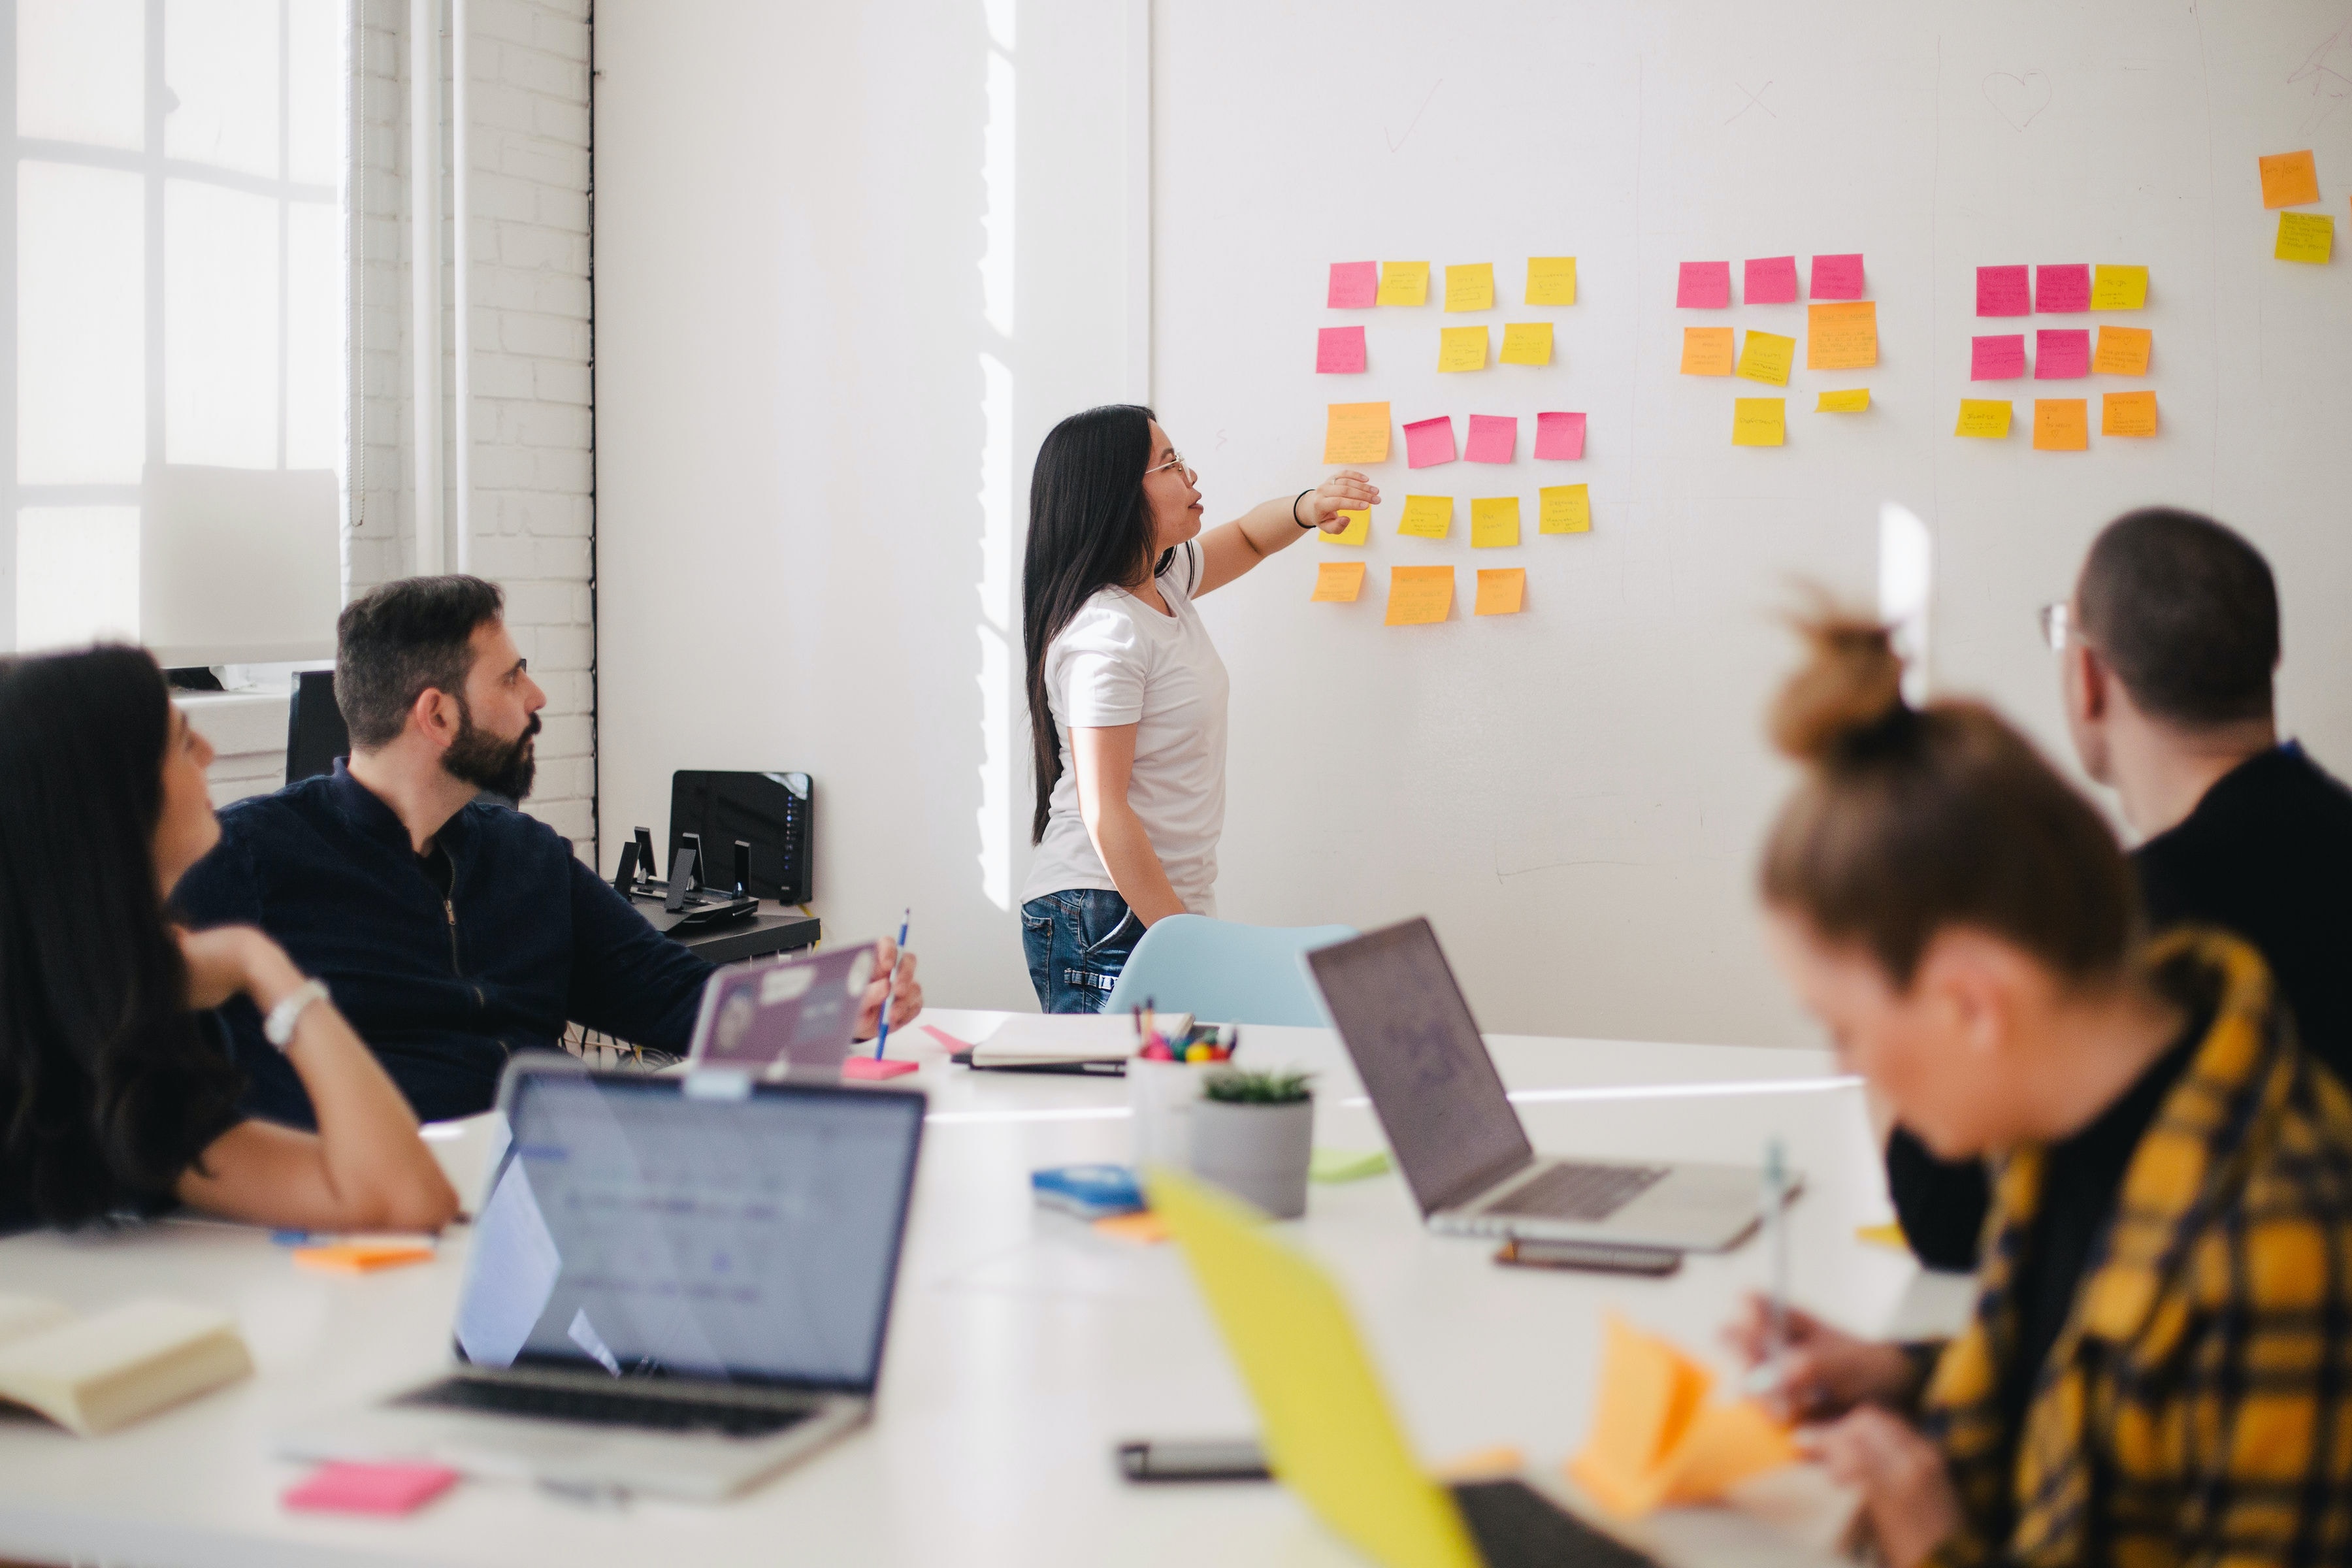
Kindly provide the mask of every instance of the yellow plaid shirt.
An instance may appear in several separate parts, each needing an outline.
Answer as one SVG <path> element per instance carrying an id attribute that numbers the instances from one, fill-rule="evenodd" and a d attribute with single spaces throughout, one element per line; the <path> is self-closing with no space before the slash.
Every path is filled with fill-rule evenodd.
<path id="1" fill-rule="evenodd" d="M 2112 1224 L 2089 1254 L 2070 1315 L 2036 1380 L 2021 1434 L 2006 1430 L 1999 1391 L 2020 1332 L 2015 1282 L 2041 1194 L 2042 1150 L 2015 1151 L 1999 1172 L 1973 1321 L 1940 1352 L 1921 1397 L 1920 1425 L 1942 1447 L 1968 1522 L 1932 1559 L 1943 1568 L 1977 1564 L 2256 1565 L 2352 1563 L 2352 1096 L 2297 1046 L 2261 957 L 2242 942 L 2217 932 L 2184 931 L 2163 937 L 2149 952 L 2164 990 L 2214 1016 L 2201 1043 L 2129 1161 Z"/>

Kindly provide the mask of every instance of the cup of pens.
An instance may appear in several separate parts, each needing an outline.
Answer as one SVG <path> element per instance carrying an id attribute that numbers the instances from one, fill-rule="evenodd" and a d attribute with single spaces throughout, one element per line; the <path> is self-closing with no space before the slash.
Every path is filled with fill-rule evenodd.
<path id="1" fill-rule="evenodd" d="M 1229 1061 L 1239 1042 L 1238 1029 L 1233 1025 L 1192 1026 L 1188 1016 L 1179 1021 L 1157 1014 L 1148 1004 L 1135 1012 L 1139 1047 L 1126 1066 L 1133 1134 L 1132 1163 L 1139 1169 L 1158 1164 L 1188 1171 L 1191 1165 L 1190 1120 L 1192 1107 L 1202 1097 L 1206 1067 Z"/>

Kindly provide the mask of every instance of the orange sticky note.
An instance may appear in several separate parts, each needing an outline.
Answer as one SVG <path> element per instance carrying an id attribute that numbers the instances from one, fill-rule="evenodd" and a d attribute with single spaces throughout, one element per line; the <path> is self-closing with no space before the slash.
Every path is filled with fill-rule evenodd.
<path id="1" fill-rule="evenodd" d="M 1607 1510 L 1622 1517 L 1635 1517 L 1664 1504 L 1713 1502 L 1741 1479 L 1796 1459 L 1795 1443 L 1754 1401 L 1708 1405 L 1711 1376 L 1669 1342 L 1640 1332 L 1613 1313 L 1606 1321 L 1601 1388 L 1585 1447 L 1563 1466 L 1567 1474 Z"/>
<path id="2" fill-rule="evenodd" d="M 1167 1242 L 1171 1237 L 1164 1220 L 1157 1214 L 1147 1210 L 1099 1218 L 1092 1222 L 1093 1228 L 1101 1235 L 1134 1245 L 1150 1246 Z M 1362 563 L 1355 563 L 1360 574 Z"/>
<path id="3" fill-rule="evenodd" d="M 1453 497 L 1408 494 L 1397 530 L 1400 534 L 1430 539 L 1444 539 L 1449 531 L 1454 505 Z"/>
<path id="4" fill-rule="evenodd" d="M 293 1261 L 299 1267 L 323 1271 L 359 1274 L 432 1260 L 436 1253 L 432 1246 L 415 1243 L 383 1243 L 343 1242 L 293 1249 Z"/>
<path id="5" fill-rule="evenodd" d="M 1520 613 L 1523 602 L 1526 573 L 1524 568 L 1478 569 L 1475 611 L 1475 616 L 1507 615 Z"/>
<path id="6" fill-rule="evenodd" d="M 2099 329 L 2092 367 L 2095 373 L 2138 376 L 2147 374 L 2152 340 L 2152 330 L 2103 325 Z"/>
<path id="7" fill-rule="evenodd" d="M 1808 305 L 1807 369 L 1851 369 L 1874 367 L 1878 354 L 1874 300 Z"/>
<path id="8" fill-rule="evenodd" d="M 1309 601 L 1315 603 L 1353 603 L 1359 598 L 1367 570 L 1366 563 L 1360 561 L 1334 561 L 1319 563 L 1316 584 Z"/>
<path id="9" fill-rule="evenodd" d="M 2153 390 L 2103 394 L 2102 436 L 2142 437 L 2157 435 L 2158 426 L 2157 395 Z"/>
<path id="10" fill-rule="evenodd" d="M 1450 566 L 1400 566 L 1392 568 L 1384 624 L 1389 626 L 1440 623 L 1449 618 L 1453 600 L 1454 571 Z"/>
<path id="11" fill-rule="evenodd" d="M 1727 327 L 1685 327 L 1681 374 L 1725 376 L 1732 374 L 1734 368 L 1734 329 Z"/>
<path id="12" fill-rule="evenodd" d="M 1785 398 L 1738 398 L 1735 403 L 1733 445 L 1750 447 L 1780 447 L 1785 442 Z"/>
<path id="13" fill-rule="evenodd" d="M 1348 520 L 1347 526 L 1337 533 L 1319 529 L 1316 531 L 1319 539 L 1326 543 L 1362 546 L 1369 542 L 1370 509 L 1344 509 L 1337 514 Z"/>
<path id="14" fill-rule="evenodd" d="M 2313 151 L 2305 150 L 2259 157 L 2259 170 L 2265 209 L 2318 203 L 2321 199 Z"/>
<path id="15" fill-rule="evenodd" d="M 1463 372 L 1482 370 L 1486 367 L 1489 331 L 1485 325 L 1472 327 L 1441 328 L 1441 350 L 1437 369 L 1441 372 Z"/>
<path id="16" fill-rule="evenodd" d="M 1390 403 L 1381 402 L 1328 405 L 1326 446 L 1323 461 L 1327 463 L 1351 464 L 1381 463 L 1387 459 L 1390 443 Z"/>
<path id="17" fill-rule="evenodd" d="M 2087 448 L 2088 422 L 2086 399 L 2035 399 L 2032 447 L 2041 450 L 2084 450 Z"/>
<path id="18" fill-rule="evenodd" d="M 1520 512 L 1518 497 L 1515 496 L 1495 498 L 1474 498 L 1472 501 L 1472 544 L 1474 548 L 1511 547 L 1520 543 Z"/>
<path id="19" fill-rule="evenodd" d="M 1545 487 L 1539 489 L 1539 532 L 1545 534 L 1580 533 L 1591 531 L 1591 521 L 1588 484 Z"/>
<path id="20" fill-rule="evenodd" d="M 2005 400 L 1962 399 L 1955 436 L 1968 437 L 2002 439 L 2008 437 L 2011 417 L 2011 404 Z"/>

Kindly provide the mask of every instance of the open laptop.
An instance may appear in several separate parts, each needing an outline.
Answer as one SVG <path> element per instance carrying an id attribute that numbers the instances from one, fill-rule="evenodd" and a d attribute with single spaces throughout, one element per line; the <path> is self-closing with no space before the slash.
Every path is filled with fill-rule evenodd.
<path id="1" fill-rule="evenodd" d="M 1741 1240 L 1759 1220 L 1763 1186 L 1760 1169 L 1716 1164 L 1609 1163 L 1540 1159 L 1532 1149 L 1458 985 L 1426 920 L 1416 918 L 1305 955 L 1427 1224 L 1444 1233 L 1565 1239 L 1702 1251 L 1725 1249 Z"/>
<path id="2" fill-rule="evenodd" d="M 1227 1196 L 1178 1173 L 1156 1169 L 1146 1173 L 1151 1205 L 1179 1242 L 1258 1412 L 1268 1468 L 1330 1528 L 1375 1562 L 1397 1568 L 1654 1568 L 1653 1561 L 1576 1518 L 1523 1482 L 1507 1479 L 1441 1485 L 1418 1466 L 1336 1287 L 1316 1265 L 1273 1237 L 1252 1212 Z"/>
<path id="3" fill-rule="evenodd" d="M 744 1074 L 677 1078 L 589 1072 L 553 1054 L 510 1063 L 499 1096 L 512 1140 L 493 1152 L 453 1331 L 455 1364 L 444 1376 L 282 1436 L 287 1457 L 368 1460 L 413 1458 L 475 1473 L 513 1475 L 567 1489 L 721 1499 L 818 1448 L 866 1420 L 877 1386 L 925 1113 L 925 1097 L 910 1090 L 820 1084 L 753 1085 Z"/>
<path id="4" fill-rule="evenodd" d="M 707 981 L 689 1045 L 688 1063 L 696 1068 L 727 1068 L 780 1079 L 791 1070 L 837 1069 L 850 1051 L 861 998 L 875 972 L 878 943 L 830 948 L 771 963 L 753 963 L 720 968 Z"/>

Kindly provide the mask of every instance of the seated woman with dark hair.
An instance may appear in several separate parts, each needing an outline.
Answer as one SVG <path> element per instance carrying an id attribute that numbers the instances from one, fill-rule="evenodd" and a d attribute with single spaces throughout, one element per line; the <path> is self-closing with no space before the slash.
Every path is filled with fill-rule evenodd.
<path id="1" fill-rule="evenodd" d="M 84 652 L 0 661 L 0 1233 L 43 1225 L 68 1226 L 184 1204 L 231 1218 L 304 1229 L 436 1229 L 453 1217 L 457 1203 L 404 1100 L 325 995 L 260 931 L 238 926 L 191 932 L 169 923 L 164 905 L 175 883 L 219 838 L 205 778 L 213 752 L 175 707 L 154 659 L 136 647 L 100 647 Z M 316 1135 L 247 1119 L 236 1109 L 243 1085 L 213 1009 L 237 994 L 251 997 L 320 1110 Z"/>

